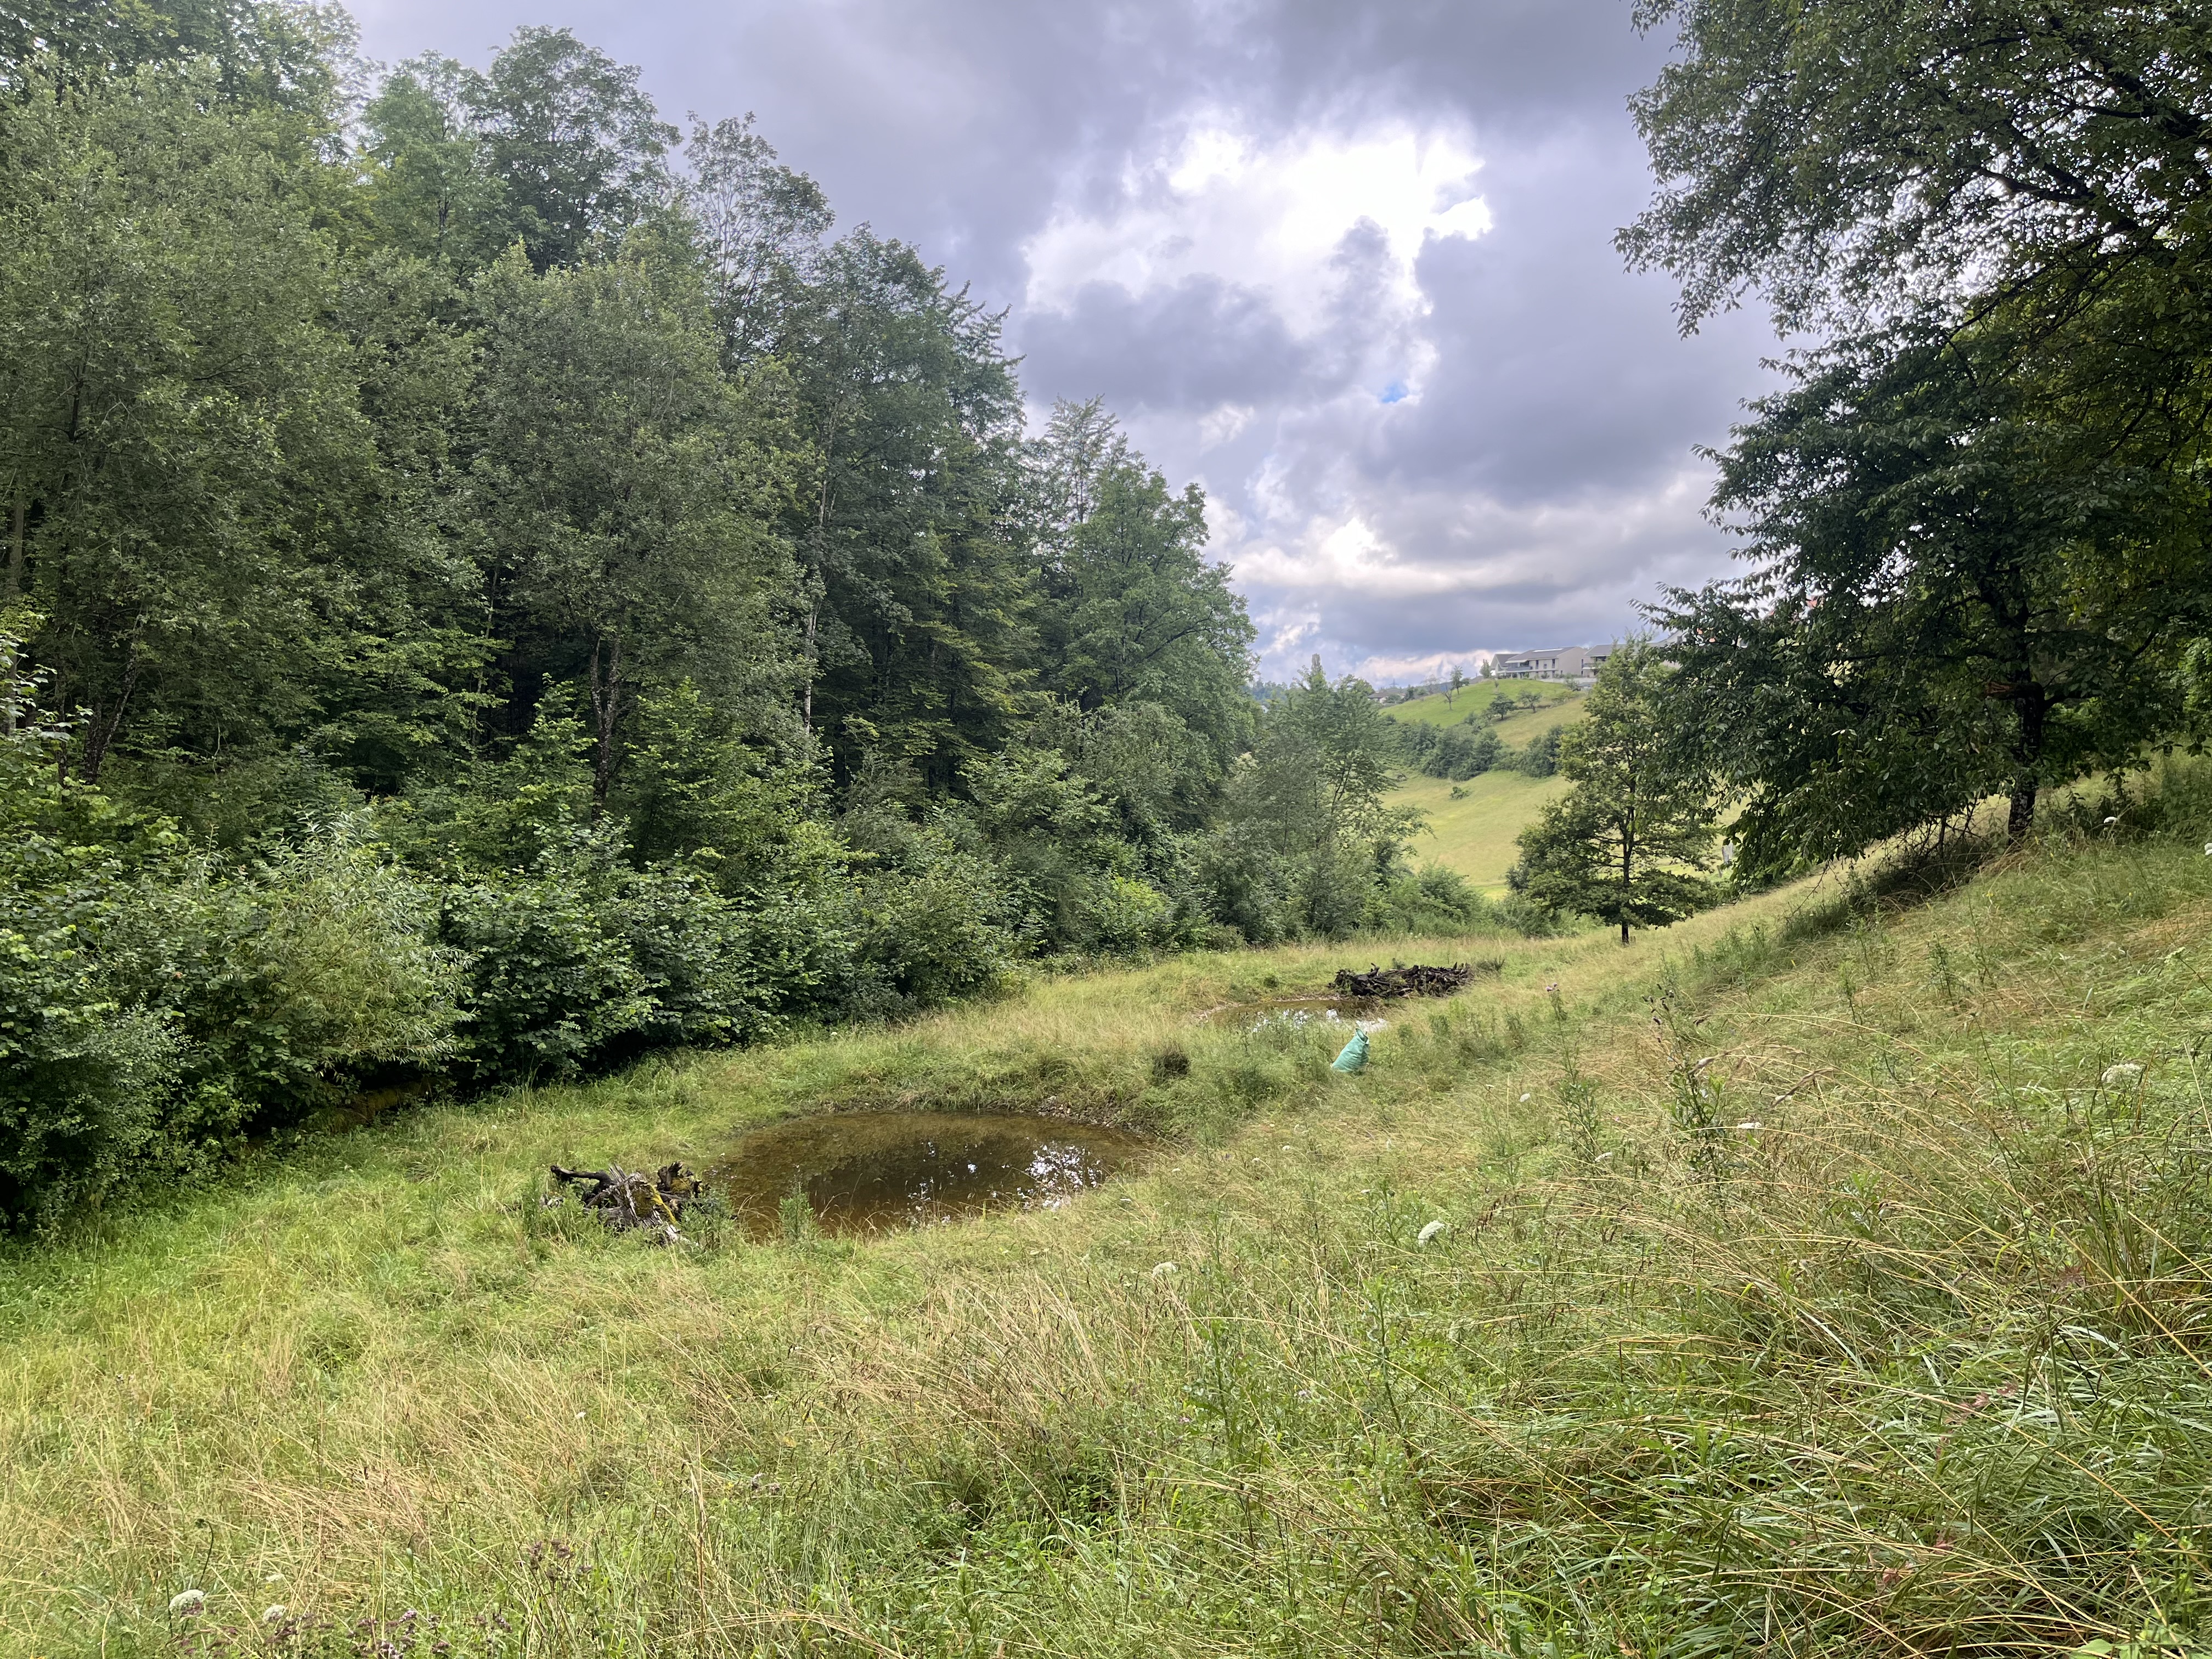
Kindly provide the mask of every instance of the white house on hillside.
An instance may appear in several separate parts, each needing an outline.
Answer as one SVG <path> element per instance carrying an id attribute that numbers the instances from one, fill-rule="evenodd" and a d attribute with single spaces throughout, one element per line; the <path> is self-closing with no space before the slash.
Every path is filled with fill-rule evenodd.
<path id="1" fill-rule="evenodd" d="M 1585 681 L 1594 678 L 1600 666 L 1609 658 L 1613 647 L 1607 645 L 1591 647 L 1571 647 L 1544 650 L 1502 653 L 1492 663 L 1492 674 L 1497 678 L 1555 681 Z"/>

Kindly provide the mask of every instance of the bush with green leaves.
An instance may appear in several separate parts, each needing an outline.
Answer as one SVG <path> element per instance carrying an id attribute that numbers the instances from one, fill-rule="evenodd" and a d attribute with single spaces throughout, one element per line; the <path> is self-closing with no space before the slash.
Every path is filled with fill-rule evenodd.
<path id="1" fill-rule="evenodd" d="M 294 1121 L 393 1069 L 422 1073 L 442 1065 L 452 1053 L 453 963 L 430 938 L 434 907 L 423 887 L 363 842 L 356 822 L 331 825 L 302 848 L 243 862 L 184 851 L 164 821 L 134 818 L 88 788 L 39 782 L 18 765 L 3 792 L 10 828 L 0 859 L 0 1213 L 20 1224 L 100 1197 L 144 1176 L 193 1170 L 251 1129 Z"/>
<path id="2" fill-rule="evenodd" d="M 1437 934 L 1467 932 L 1499 925 L 1494 908 L 1462 875 L 1445 866 L 1431 862 L 1416 870 L 1399 866 L 1387 872 L 1370 890 L 1363 919 L 1364 927 L 1370 932 L 1412 934 Z"/>
<path id="3" fill-rule="evenodd" d="M 1559 772 L 1564 727 L 1555 726 L 1532 738 L 1525 747 L 1505 762 L 1527 775 L 1541 779 L 1555 775 Z"/>
<path id="4" fill-rule="evenodd" d="M 124 864 L 112 849 L 33 830 L 11 811 L 10 834 L 0 838 L 0 1219 L 20 1225 L 78 1197 L 94 1197 L 125 1179 L 164 1139 L 164 1107 L 173 1088 L 180 1039 L 158 1012 L 119 1006 L 103 983 L 94 945 L 112 910 Z"/>
<path id="5" fill-rule="evenodd" d="M 860 880 L 856 897 L 857 939 L 843 1000 L 844 1011 L 866 1018 L 897 1014 L 997 990 L 1007 982 L 1014 965 L 1033 942 L 1018 896 L 1008 887 L 998 866 L 973 846 L 963 847 L 955 830 L 942 822 L 913 828 L 896 862 L 886 860 Z"/>
<path id="6" fill-rule="evenodd" d="M 1459 728 L 1446 728 L 1439 733 L 1421 760 L 1421 771 L 1431 776 L 1463 781 L 1507 763 L 1507 749 L 1495 730 L 1486 726 L 1473 732 Z"/>
<path id="7" fill-rule="evenodd" d="M 164 860 L 117 890 L 97 946 L 103 982 L 120 1005 L 162 1015 L 182 1040 L 178 1081 L 194 1104 L 188 1116 L 204 1133 L 284 1121 L 332 1102 L 364 1080 L 394 1069 L 433 1072 L 452 1055 L 456 962 L 434 939 L 437 896 L 368 840 L 356 817 L 326 826 L 303 847 L 232 861 L 198 853 Z"/>

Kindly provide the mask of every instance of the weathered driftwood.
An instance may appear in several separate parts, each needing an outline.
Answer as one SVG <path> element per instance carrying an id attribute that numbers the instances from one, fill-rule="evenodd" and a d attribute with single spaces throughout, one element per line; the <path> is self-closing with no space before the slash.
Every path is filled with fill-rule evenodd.
<path id="1" fill-rule="evenodd" d="M 1352 997 L 1384 999 L 1416 995 L 1443 996 L 1464 989 L 1474 977 L 1476 964 L 1462 963 L 1449 966 L 1413 964 L 1385 969 L 1372 967 L 1364 974 L 1344 969 L 1336 974 L 1332 988 L 1338 994 Z M 1480 965 L 1488 969 L 1492 965 L 1486 963 Z"/>
<path id="2" fill-rule="evenodd" d="M 679 1226 L 684 1206 L 702 1194 L 701 1183 L 683 1164 L 675 1162 L 650 1175 L 627 1171 L 614 1164 L 603 1170 L 573 1170 L 556 1164 L 550 1166 L 555 1180 L 566 1183 L 592 1183 L 580 1200 L 583 1207 L 596 1212 L 605 1224 L 617 1231 L 641 1230 L 662 1243 L 683 1242 Z M 548 1203 L 560 1202 L 558 1193 Z"/>

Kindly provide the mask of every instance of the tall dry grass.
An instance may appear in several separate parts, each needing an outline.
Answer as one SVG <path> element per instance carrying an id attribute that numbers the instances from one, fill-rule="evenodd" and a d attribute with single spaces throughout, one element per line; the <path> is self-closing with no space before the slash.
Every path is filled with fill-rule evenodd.
<path id="1" fill-rule="evenodd" d="M 1467 946 L 1509 963 L 1473 995 L 1395 1017 L 1364 1079 L 1328 1077 L 1329 1037 L 1191 1023 L 1206 1006 L 1317 985 L 1343 955 L 1286 951 L 1039 985 L 1015 1003 L 777 1051 L 647 1068 L 616 1083 L 434 1111 L 264 1159 L 235 1184 L 9 1255 L 0 1292 L 0 1641 L 24 1652 L 204 1650 L 410 1653 L 2029 1652 L 2103 1640 L 2192 1651 L 2212 1455 L 2205 1268 L 2212 1123 L 2201 1088 L 2212 864 L 2193 845 L 2092 842 L 2018 856 L 1917 900 L 1838 881 L 1752 901 L 1622 952 L 1597 937 Z M 810 1106 L 1044 1103 L 1166 1131 L 1156 1164 L 1071 1209 L 884 1239 L 654 1252 L 534 1206 L 534 1170 L 553 1157 L 702 1155 L 747 1120 Z M 1170 1044 L 1191 1062 L 1184 1078 L 1151 1063 Z"/>

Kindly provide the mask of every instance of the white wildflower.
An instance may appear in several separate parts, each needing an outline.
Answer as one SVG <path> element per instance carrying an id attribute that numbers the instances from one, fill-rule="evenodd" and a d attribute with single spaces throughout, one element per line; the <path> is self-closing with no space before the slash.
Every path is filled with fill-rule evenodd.
<path id="1" fill-rule="evenodd" d="M 1179 1272 L 1178 1265 L 1170 1261 L 1158 1263 L 1151 1269 L 1150 1277 L 1155 1281 L 1164 1282 L 1175 1277 Z"/>
<path id="2" fill-rule="evenodd" d="M 1448 1229 L 1448 1224 L 1444 1219 L 1437 1218 L 1431 1221 L 1421 1228 L 1417 1237 L 1417 1243 L 1424 1248 Z"/>
<path id="3" fill-rule="evenodd" d="M 195 1589 L 184 1591 L 173 1597 L 167 1605 L 169 1613 L 173 1617 L 197 1613 L 204 1606 L 205 1595 L 204 1591 Z"/>
<path id="4" fill-rule="evenodd" d="M 2124 1062 L 2112 1065 L 2104 1071 L 2101 1077 L 2102 1085 L 2107 1089 L 2130 1086 L 2140 1082 L 2145 1067 L 2140 1063 Z"/>
<path id="5" fill-rule="evenodd" d="M 1748 1133 L 1761 1131 L 1764 1127 L 1762 1121 L 1753 1120 L 1739 1122 L 1735 1126 L 1737 1131 Z"/>
<path id="6" fill-rule="evenodd" d="M 275 1603 L 265 1608 L 261 1617 L 261 1622 L 267 1625 L 273 1625 L 282 1620 L 289 1610 L 284 1603 Z"/>

